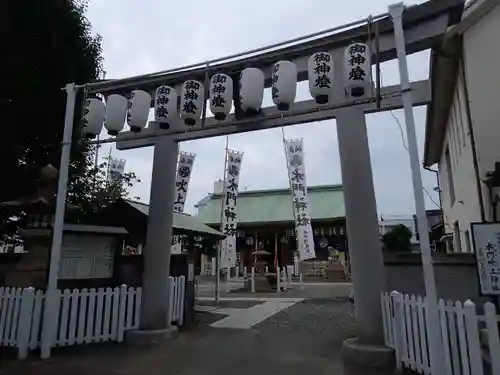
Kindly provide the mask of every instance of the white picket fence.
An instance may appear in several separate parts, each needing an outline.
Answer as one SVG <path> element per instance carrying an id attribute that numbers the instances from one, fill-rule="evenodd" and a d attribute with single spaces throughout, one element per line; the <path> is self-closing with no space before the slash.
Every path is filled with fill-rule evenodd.
<path id="1" fill-rule="evenodd" d="M 125 331 L 137 329 L 139 324 L 142 289 L 123 286 L 114 288 L 57 290 L 58 311 L 56 329 L 52 340 L 52 346 L 57 347 L 69 346 L 111 341 L 123 342 Z M 31 288 L 18 288 L 0 287 L 0 346 L 17 347 L 19 359 L 25 358 L 29 351 L 41 346 L 41 330 L 43 314 L 43 305 L 46 299 L 45 292 Z M 181 277 L 170 278 L 170 308 L 169 317 L 171 322 L 179 325 L 183 325 L 185 278 Z"/>
<path id="2" fill-rule="evenodd" d="M 446 300 L 440 299 L 438 304 L 440 323 L 440 327 L 434 327 L 440 330 L 442 337 L 446 370 L 446 375 L 483 375 L 487 374 L 500 375 L 500 347 L 498 325 L 500 318 L 497 314 L 494 304 L 490 302 L 483 304 L 484 315 L 477 315 L 476 305 L 470 300 L 463 302 Z M 389 293 L 381 293 L 384 335 L 386 345 L 395 349 L 396 358 L 398 369 L 404 367 L 422 374 L 442 375 L 433 372 L 429 360 L 429 348 L 426 330 L 425 303 L 425 298 L 418 296 L 403 294 L 395 292 Z M 482 336 L 487 336 L 486 340 L 481 340 Z"/>
<path id="3" fill-rule="evenodd" d="M 169 318 L 171 323 L 176 323 L 177 326 L 182 326 L 184 322 L 184 305 L 185 287 L 186 285 L 185 280 L 185 276 L 181 276 L 177 277 L 170 277 L 170 290 L 169 294 L 170 302 L 169 307 L 170 305 Z"/>

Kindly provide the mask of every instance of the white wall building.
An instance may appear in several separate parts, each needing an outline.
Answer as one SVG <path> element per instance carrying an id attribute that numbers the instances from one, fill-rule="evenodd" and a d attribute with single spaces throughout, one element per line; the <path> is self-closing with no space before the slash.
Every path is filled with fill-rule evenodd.
<path id="1" fill-rule="evenodd" d="M 491 189 L 484 183 L 487 173 L 495 170 L 495 163 L 500 161 L 500 9 L 499 2 L 495 0 L 475 0 L 467 5 L 460 23 L 449 29 L 440 48 L 431 52 L 431 79 L 433 102 L 428 106 L 424 160 L 424 166 L 430 167 L 437 164 L 438 168 L 445 231 L 450 234 L 451 240 L 447 250 L 457 252 L 472 252 L 470 228 L 471 222 L 490 221 L 496 218 Z"/>

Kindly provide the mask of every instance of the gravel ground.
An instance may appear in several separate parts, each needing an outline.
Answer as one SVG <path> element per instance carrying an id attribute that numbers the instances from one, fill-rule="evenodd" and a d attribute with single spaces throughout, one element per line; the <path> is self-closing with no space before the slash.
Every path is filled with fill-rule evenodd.
<path id="1" fill-rule="evenodd" d="M 255 329 L 266 330 L 275 330 L 299 333 L 309 333 L 314 334 L 323 332 L 329 330 L 337 335 L 339 332 L 342 339 L 348 336 L 355 336 L 355 329 L 356 327 L 353 308 L 346 298 L 337 298 L 335 299 L 309 299 L 296 304 L 291 307 L 272 316 L 256 326 Z"/>
<path id="2" fill-rule="evenodd" d="M 7 365 L 0 364 L 0 374 L 5 375 L 88 375 L 142 375 L 146 373 L 150 375 L 215 375 L 235 373 L 239 375 L 301 375 L 309 373 L 317 375 L 341 375 L 340 346 L 345 337 L 354 336 L 356 332 L 352 306 L 344 297 L 336 299 L 319 299 L 307 300 L 296 304 L 248 330 L 211 328 L 207 325 L 224 316 L 204 313 L 198 315 L 198 324 L 181 332 L 178 338 L 173 341 L 149 346 L 116 345 L 100 350 L 99 345 L 87 349 L 79 348 L 55 355 L 50 359 L 43 362 L 35 358 L 20 362 L 13 362 Z"/>

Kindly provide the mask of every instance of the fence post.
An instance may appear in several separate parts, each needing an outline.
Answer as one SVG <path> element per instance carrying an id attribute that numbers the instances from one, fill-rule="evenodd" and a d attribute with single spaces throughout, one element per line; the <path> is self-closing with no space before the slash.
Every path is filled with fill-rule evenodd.
<path id="1" fill-rule="evenodd" d="M 279 293 L 281 289 L 281 278 L 280 267 L 277 267 L 276 270 L 276 292 Z"/>
<path id="2" fill-rule="evenodd" d="M 173 312 L 174 304 L 174 279 L 171 275 L 168 280 L 169 286 L 168 284 L 169 296 L 169 306 L 167 318 L 167 327 L 170 328 L 172 321 Z"/>
<path id="3" fill-rule="evenodd" d="M 283 288 L 285 292 L 287 289 L 287 283 L 288 281 L 286 275 L 286 266 L 284 266 L 280 272 L 280 277 L 282 277 L 283 283 Z"/>
<path id="4" fill-rule="evenodd" d="M 487 302 L 484 306 L 485 315 L 489 347 L 492 369 L 492 373 L 496 375 L 500 374 L 500 341 L 499 336 L 497 319 L 495 306 L 492 302 Z"/>
<path id="5" fill-rule="evenodd" d="M 483 370 L 481 350 L 479 338 L 478 321 L 476 313 L 475 304 L 469 299 L 464 302 L 465 320 L 469 353 L 471 373 L 474 374 L 483 374 Z"/>
<path id="6" fill-rule="evenodd" d="M 292 286 L 293 280 L 292 281 L 293 269 L 293 265 L 287 265 L 287 273 L 289 286 L 290 288 L 294 287 Z"/>
<path id="7" fill-rule="evenodd" d="M 230 288 L 229 284 L 230 280 L 230 266 L 226 267 L 226 271 L 225 288 L 226 293 L 228 293 L 230 292 Z"/>
<path id="8" fill-rule="evenodd" d="M 126 285 L 122 284 L 120 288 L 119 301 L 118 327 L 117 330 L 117 341 L 122 342 L 124 338 L 126 309 L 127 309 L 127 299 L 131 297 L 128 296 L 128 290 Z M 133 312 L 129 312 L 130 315 Z"/>
<path id="9" fill-rule="evenodd" d="M 404 343 L 403 337 L 402 333 L 406 328 L 404 324 L 403 313 L 403 299 L 401 294 L 397 291 L 393 291 L 389 294 L 391 299 L 393 308 L 391 312 L 391 318 L 394 319 L 392 325 L 393 329 L 394 347 L 395 349 L 396 363 L 397 368 L 400 372 L 402 369 L 402 354 L 404 351 L 403 347 Z"/>
<path id="10" fill-rule="evenodd" d="M 184 319 L 184 307 L 186 302 L 185 298 L 186 280 L 185 276 L 180 276 L 179 280 L 180 298 L 181 301 L 179 305 L 179 310 L 178 325 L 179 327 L 183 325 Z"/>
<path id="11" fill-rule="evenodd" d="M 303 290 L 303 277 L 302 273 L 299 273 L 299 289 L 302 290 Z"/>
<path id="12" fill-rule="evenodd" d="M 388 314 L 388 310 L 387 305 L 389 305 L 388 299 L 388 293 L 384 292 L 381 292 L 380 296 L 381 300 L 382 318 L 383 328 L 384 338 L 384 342 L 386 346 L 391 346 L 391 344 L 394 348 L 394 342 L 391 342 L 391 340 L 388 327 L 392 326 L 388 322 L 392 317 L 390 311 Z"/>
<path id="13" fill-rule="evenodd" d="M 255 293 L 255 267 L 252 267 L 251 270 L 251 292 L 254 293 Z"/>
<path id="14" fill-rule="evenodd" d="M 34 294 L 35 290 L 31 287 L 23 289 L 21 296 L 21 303 L 18 323 L 17 330 L 17 336 L 16 340 L 18 348 L 18 359 L 25 359 L 28 355 L 28 351 L 30 340 L 30 334 L 32 323 L 33 316 Z"/>

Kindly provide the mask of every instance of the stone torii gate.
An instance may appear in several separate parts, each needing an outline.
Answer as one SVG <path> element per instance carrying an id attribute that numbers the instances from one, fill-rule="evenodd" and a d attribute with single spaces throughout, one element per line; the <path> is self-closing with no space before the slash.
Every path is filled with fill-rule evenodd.
<path id="1" fill-rule="evenodd" d="M 275 106 L 263 108 L 259 116 L 249 117 L 240 116 L 237 105 L 235 113 L 222 122 L 203 116 L 201 123 L 187 130 L 180 120 L 168 130 L 161 130 L 154 121 L 140 133 L 122 132 L 115 139 L 103 141 L 116 141 L 118 150 L 155 146 L 150 199 L 150 209 L 144 258 L 143 295 L 140 328 L 142 334 L 168 335 L 169 325 L 166 318 L 168 307 L 167 288 L 169 273 L 171 239 L 178 142 L 233 134 L 331 119 L 336 119 L 345 202 L 347 227 L 354 283 L 356 315 L 359 335 L 357 339 L 344 342 L 344 354 L 348 360 L 369 365 L 388 362 L 392 353 L 383 346 L 383 334 L 380 304 L 380 292 L 384 290 L 384 271 L 365 119 L 365 114 L 404 108 L 410 149 L 417 213 L 422 235 L 422 249 L 427 295 L 436 297 L 427 236 L 424 206 L 412 107 L 427 104 L 431 101 L 429 80 L 409 83 L 406 59 L 406 55 L 434 47 L 449 26 L 459 21 L 463 7 L 462 0 L 433 0 L 407 9 L 401 3 L 391 6 L 388 13 L 312 35 L 332 34 L 295 45 L 269 50 L 295 41 L 283 43 L 253 52 L 268 51 L 250 57 L 240 54 L 179 69 L 131 78 L 96 82 L 85 85 L 87 94 L 127 94 L 134 88 L 154 93 L 159 84 L 166 84 L 180 91 L 183 81 L 194 79 L 206 83 L 212 74 L 224 72 L 234 77 L 246 67 L 260 68 L 265 73 L 265 87 L 271 87 L 271 67 L 278 60 L 288 60 L 296 63 L 299 82 L 308 79 L 307 64 L 309 56 L 316 52 L 329 52 L 334 59 L 335 87 L 332 100 L 326 105 L 318 105 L 313 99 L 293 103 L 288 111 L 282 113 Z M 337 79 L 343 76 L 343 59 L 345 47 L 353 42 L 364 42 L 377 52 L 371 61 L 378 63 L 398 58 L 401 80 L 401 85 L 381 87 L 379 99 L 372 97 L 371 91 L 357 100 L 347 99 L 342 82 Z M 431 348 L 431 364 L 438 370 L 440 338 L 429 336 Z M 429 315 L 428 325 L 438 317 Z"/>

